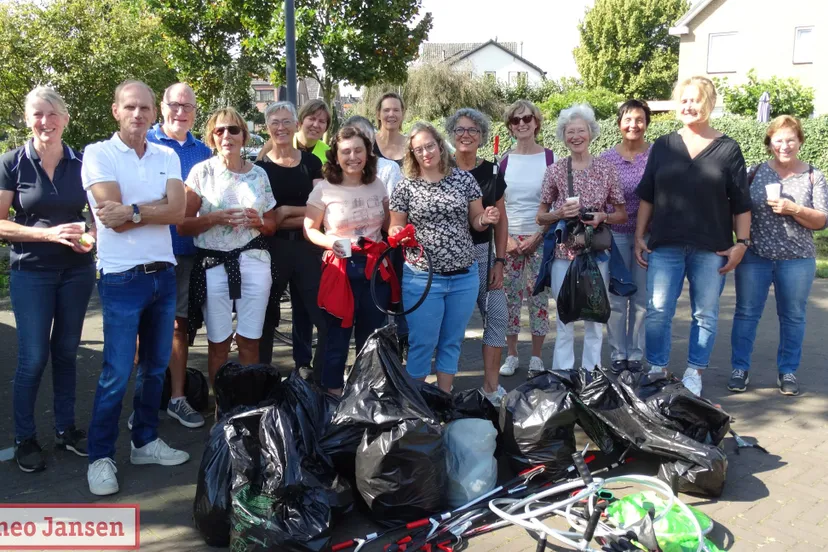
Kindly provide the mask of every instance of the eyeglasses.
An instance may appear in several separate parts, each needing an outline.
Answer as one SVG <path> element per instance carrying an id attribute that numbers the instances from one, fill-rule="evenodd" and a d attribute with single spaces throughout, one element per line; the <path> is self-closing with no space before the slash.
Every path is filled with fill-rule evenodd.
<path id="1" fill-rule="evenodd" d="M 286 128 L 296 123 L 292 119 L 279 120 L 275 120 L 275 119 L 268 122 L 268 126 L 271 126 L 277 128 L 281 126 Z"/>
<path id="2" fill-rule="evenodd" d="M 420 157 L 426 152 L 431 153 L 435 151 L 439 148 L 438 144 L 436 142 L 432 142 L 422 147 L 413 148 L 411 151 L 415 156 Z"/>
<path id="3" fill-rule="evenodd" d="M 219 136 L 225 134 L 225 131 L 230 133 L 232 135 L 239 135 L 242 131 L 241 127 L 233 125 L 229 126 L 225 126 L 219 127 L 214 128 L 213 133 L 214 135 Z"/>
<path id="4" fill-rule="evenodd" d="M 453 130 L 456 137 L 461 137 L 464 133 L 468 133 L 472 137 L 477 137 L 481 132 L 479 128 L 473 127 L 466 128 L 464 127 L 457 127 Z"/>
<path id="5" fill-rule="evenodd" d="M 171 111 L 176 112 L 182 109 L 186 113 L 191 113 L 196 109 L 196 105 L 185 103 L 183 104 L 175 102 L 171 103 L 164 102 L 165 104 Z"/>
<path id="6" fill-rule="evenodd" d="M 511 117 L 508 122 L 513 126 L 519 125 L 521 121 L 525 124 L 528 124 L 534 120 L 534 115 L 529 114 L 522 117 Z"/>

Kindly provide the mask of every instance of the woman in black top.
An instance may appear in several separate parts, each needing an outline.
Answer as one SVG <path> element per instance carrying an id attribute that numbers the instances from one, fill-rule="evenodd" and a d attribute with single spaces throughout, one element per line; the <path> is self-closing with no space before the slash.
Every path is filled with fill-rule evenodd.
<path id="1" fill-rule="evenodd" d="M 62 133 L 70 119 L 63 99 L 52 89 L 38 86 L 26 96 L 25 119 L 34 136 L 25 145 L 2 155 L 0 177 L 0 237 L 11 242 L 10 295 L 16 323 L 18 342 L 18 363 L 14 379 L 15 458 L 20 469 L 26 472 L 45 470 L 45 461 L 36 437 L 34 410 L 40 380 L 51 352 L 56 440 L 56 447 L 86 456 L 86 432 L 76 429 L 74 415 L 76 372 L 76 360 L 84 318 L 96 276 L 91 252 L 93 239 L 84 234 L 86 225 L 83 213 L 87 200 L 81 181 L 81 156 L 62 142 Z M 7 220 L 10 208 L 14 208 L 14 220 Z"/>
<path id="2" fill-rule="evenodd" d="M 646 358 L 652 370 L 665 370 L 668 366 L 672 339 L 671 323 L 686 275 L 689 283 L 692 318 L 687 366 L 683 378 L 684 385 L 698 396 L 702 391 L 701 373 L 708 366 L 716 335 L 720 294 L 724 285 L 726 273 L 737 267 L 750 243 L 750 203 L 744 159 L 739 144 L 709 126 L 709 117 L 716 103 L 716 92 L 713 83 L 705 77 L 693 77 L 678 83 L 673 95 L 677 105 L 677 117 L 686 125 L 681 130 L 659 138 L 653 145 L 644 174 L 636 192 L 641 199 L 637 220 L 635 252 L 638 264 L 647 269 L 648 305 L 646 323 Z M 650 235 L 648 244 L 643 238 L 649 227 Z M 733 244 L 734 225 L 738 243 Z M 648 261 L 642 256 L 645 250 L 649 255 Z"/>
<path id="3" fill-rule="evenodd" d="M 403 122 L 405 114 L 405 105 L 400 95 L 392 92 L 387 92 L 377 102 L 376 113 L 378 130 L 375 137 L 374 152 L 377 156 L 394 161 L 402 167 L 407 148 L 407 139 L 401 132 Z"/>
<path id="4" fill-rule="evenodd" d="M 285 289 L 290 288 L 292 318 L 293 358 L 297 369 L 301 369 L 303 376 L 309 375 L 312 359 L 314 379 L 321 378 L 324 348 L 326 321 L 316 303 L 321 275 L 321 250 L 306 240 L 302 230 L 307 199 L 315 184 L 322 180 L 322 163 L 314 154 L 300 151 L 294 145 L 294 136 L 297 131 L 298 115 L 292 103 L 284 101 L 271 104 L 266 109 L 265 120 L 270 136 L 271 148 L 263 158 L 255 163 L 267 172 L 276 202 L 278 231 L 268 240 L 278 275 L 273 284 L 277 298 L 281 296 Z M 269 364 L 272 360 L 274 330 L 279 325 L 280 313 L 268 308 L 260 341 L 260 362 Z M 314 325 L 317 330 L 318 341 L 317 354 L 313 355 L 312 338 Z"/>
<path id="5" fill-rule="evenodd" d="M 507 392 L 499 384 L 499 368 L 503 349 L 506 345 L 507 311 L 506 298 L 503 288 L 503 273 L 508 232 L 508 224 L 503 196 L 506 188 L 505 180 L 495 164 L 477 156 L 480 145 L 488 141 L 490 125 L 489 119 L 477 110 L 463 107 L 446 120 L 445 127 L 448 138 L 456 148 L 455 163 L 458 168 L 470 172 L 481 187 L 483 207 L 496 206 L 500 212 L 500 219 L 493 229 L 489 228 L 482 232 L 471 230 L 472 239 L 479 272 L 479 286 L 477 304 L 484 321 L 483 348 L 484 381 L 482 392 L 497 407 Z"/>

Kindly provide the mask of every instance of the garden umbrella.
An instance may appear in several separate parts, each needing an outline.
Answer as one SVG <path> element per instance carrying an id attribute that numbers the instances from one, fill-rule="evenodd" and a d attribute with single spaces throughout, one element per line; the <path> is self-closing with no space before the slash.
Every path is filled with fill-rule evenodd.
<path id="1" fill-rule="evenodd" d="M 768 92 L 763 92 L 758 103 L 757 118 L 757 122 L 768 122 L 770 118 L 771 111 L 770 96 Z"/>

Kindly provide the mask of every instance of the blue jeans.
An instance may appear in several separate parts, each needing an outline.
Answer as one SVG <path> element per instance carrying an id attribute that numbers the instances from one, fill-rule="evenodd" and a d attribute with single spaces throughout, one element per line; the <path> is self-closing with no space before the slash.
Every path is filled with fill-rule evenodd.
<path id="1" fill-rule="evenodd" d="M 699 370 L 707 368 L 716 337 L 720 295 L 726 278 L 717 271 L 726 264 L 726 259 L 713 252 L 689 246 L 663 246 L 655 249 L 649 254 L 647 279 L 648 301 L 646 323 L 646 360 L 652 368 L 666 368 L 669 364 L 672 339 L 672 322 L 678 300 L 681 294 L 685 276 L 688 280 L 692 315 L 687 366 Z"/>
<path id="2" fill-rule="evenodd" d="M 468 323 L 475 307 L 478 293 L 479 281 L 478 266 L 476 262 L 469 267 L 469 273 L 450 276 L 434 275 L 431 288 L 426 299 L 419 308 L 407 316 L 409 331 L 409 351 L 407 363 L 407 370 L 411 377 L 419 379 L 426 377 L 431 373 L 432 358 L 436 348 L 436 368 L 439 373 L 452 374 L 457 372 L 462 343 Z M 406 309 L 418 301 L 424 292 L 427 279 L 427 272 L 417 270 L 406 264 L 403 270 L 403 304 Z"/>
<path id="3" fill-rule="evenodd" d="M 329 389 L 338 389 L 343 387 L 343 375 L 348 354 L 352 331 L 354 332 L 356 351 L 359 353 L 370 335 L 377 329 L 385 325 L 387 316 L 377 309 L 371 294 L 369 280 L 365 277 L 366 257 L 362 255 L 354 255 L 347 261 L 347 274 L 354 299 L 354 327 L 342 328 L 340 319 L 326 313 L 327 324 L 327 339 L 325 345 L 325 361 L 322 373 L 322 387 Z M 376 288 L 378 301 L 387 309 L 390 299 L 390 286 L 378 277 Z"/>
<path id="4" fill-rule="evenodd" d="M 113 458 L 118 434 L 118 424 L 123 400 L 133 368 L 136 346 L 136 338 L 140 338 L 139 359 L 133 402 L 134 417 L 131 442 L 138 448 L 157 439 L 158 412 L 166 369 L 171 354 L 176 302 L 176 284 L 174 268 L 165 270 L 149 274 L 138 272 L 102 273 L 98 286 L 102 304 L 104 337 L 103 368 L 98 382 L 88 436 L 89 463 L 105 457 Z"/>
<path id="5" fill-rule="evenodd" d="M 807 301 L 815 274 L 816 264 L 814 258 L 783 260 L 769 260 L 748 250 L 735 272 L 736 290 L 736 304 L 731 339 L 732 352 L 731 361 L 733 369 L 749 370 L 757 326 L 762 315 L 771 283 L 774 287 L 780 330 L 780 338 L 777 355 L 777 367 L 780 374 L 795 373 L 800 363 L 805 330 Z"/>
<path id="6" fill-rule="evenodd" d="M 607 327 L 608 339 L 611 349 L 611 361 L 623 360 L 640 361 L 644 358 L 645 332 L 645 320 L 647 308 L 647 271 L 637 264 L 634 253 L 635 237 L 631 234 L 613 233 L 616 246 L 637 287 L 636 293 L 629 297 L 625 297 L 609 294 L 610 303 L 612 311 Z"/>
<path id="7" fill-rule="evenodd" d="M 62 432 L 75 424 L 74 414 L 76 379 L 76 359 L 85 315 L 95 281 L 95 268 L 92 264 L 61 270 L 35 271 L 11 270 L 10 287 L 11 302 L 15 318 L 18 343 L 18 362 L 13 385 L 13 401 L 15 437 L 18 442 L 36 437 L 34 411 L 37 393 L 44 370 L 51 354 L 54 420 L 56 431 Z"/>

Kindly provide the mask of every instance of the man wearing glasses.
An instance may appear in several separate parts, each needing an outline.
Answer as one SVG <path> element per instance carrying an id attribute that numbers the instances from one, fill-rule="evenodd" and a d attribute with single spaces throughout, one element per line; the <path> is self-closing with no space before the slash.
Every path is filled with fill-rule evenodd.
<path id="1" fill-rule="evenodd" d="M 168 225 L 184 222 L 185 196 L 178 157 L 170 149 L 147 141 L 147 134 L 156 117 L 155 94 L 143 81 L 127 80 L 116 88 L 112 113 L 120 128 L 110 139 L 89 145 L 84 152 L 82 180 L 97 226 L 98 266 L 100 273 L 98 287 L 102 306 L 104 343 L 102 371 L 98 382 L 88 435 L 89 466 L 87 475 L 90 492 L 98 496 L 115 494 L 119 489 L 114 458 L 122 403 L 133 367 L 137 337 L 139 359 L 133 404 L 135 414 L 131 437 L 130 462 L 134 464 L 178 465 L 190 459 L 187 452 L 173 449 L 158 437 L 158 412 L 165 371 L 171 355 L 176 296 L 175 261 Z"/>
<path id="2" fill-rule="evenodd" d="M 171 398 L 166 413 L 189 429 L 204 426 L 204 418 L 187 403 L 184 390 L 189 347 L 188 319 L 189 283 L 196 251 L 192 237 L 178 236 L 174 224 L 170 228 L 173 250 L 176 260 L 176 308 L 172 352 L 169 364 L 171 379 Z M 175 83 L 165 90 L 161 104 L 162 122 L 154 125 L 147 134 L 147 141 L 171 148 L 177 155 L 181 165 L 182 180 L 186 180 L 191 168 L 198 163 L 211 157 L 211 150 L 202 142 L 194 137 L 191 132 L 196 116 L 196 97 L 191 87 L 185 83 Z M 131 429 L 134 413 L 127 424 Z"/>

